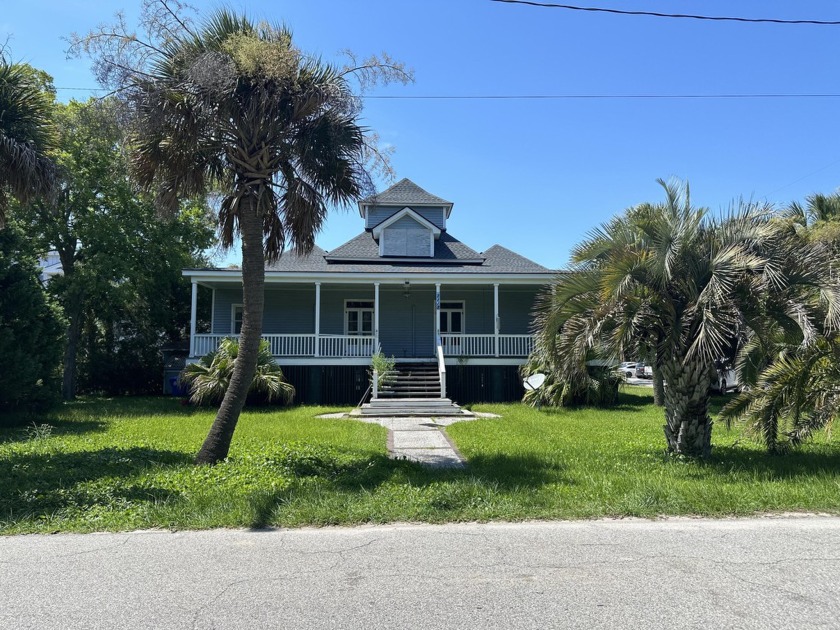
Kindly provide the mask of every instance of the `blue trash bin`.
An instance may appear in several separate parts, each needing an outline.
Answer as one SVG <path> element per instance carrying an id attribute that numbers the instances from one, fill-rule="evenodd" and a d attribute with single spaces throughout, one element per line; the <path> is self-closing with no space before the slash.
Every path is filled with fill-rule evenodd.
<path id="1" fill-rule="evenodd" d="M 178 376 L 170 377 L 169 382 L 171 395 L 178 397 L 185 395 L 183 389 L 180 383 L 180 380 Z"/>

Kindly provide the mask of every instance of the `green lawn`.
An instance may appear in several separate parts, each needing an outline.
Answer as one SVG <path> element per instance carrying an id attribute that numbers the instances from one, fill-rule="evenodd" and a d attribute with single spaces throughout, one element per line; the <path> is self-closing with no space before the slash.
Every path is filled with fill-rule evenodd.
<path id="1" fill-rule="evenodd" d="M 783 457 L 770 457 L 739 431 L 715 427 L 713 458 L 707 462 L 680 461 L 663 455 L 662 412 L 651 405 L 648 390 L 628 389 L 619 408 L 607 411 L 589 409 L 536 411 L 519 405 L 483 405 L 475 409 L 500 413 L 504 418 L 458 423 L 447 430 L 471 465 L 466 471 L 429 471 L 420 466 L 386 458 L 384 428 L 348 420 L 324 420 L 312 418 L 328 409 L 304 407 L 281 411 L 259 410 L 242 415 L 229 461 L 212 468 L 193 466 L 191 462 L 214 414 L 181 406 L 173 399 L 82 400 L 36 422 L 50 427 L 0 428 L 0 529 L 2 533 L 178 528 L 288 526 L 400 521 L 442 521 L 694 514 L 719 516 L 788 511 L 840 512 L 840 439 L 823 435 L 800 451 Z"/>

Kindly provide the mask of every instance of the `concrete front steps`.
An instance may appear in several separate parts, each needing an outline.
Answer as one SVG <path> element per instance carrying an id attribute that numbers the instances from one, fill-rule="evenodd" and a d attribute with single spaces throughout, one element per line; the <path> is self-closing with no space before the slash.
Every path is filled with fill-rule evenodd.
<path id="1" fill-rule="evenodd" d="M 433 417 L 472 416 L 473 414 L 462 409 L 447 398 L 433 398 L 423 397 L 421 398 L 407 398 L 377 399 L 365 404 L 359 409 L 355 410 L 351 415 L 356 415 L 376 417 Z"/>
<path id="2" fill-rule="evenodd" d="M 371 417 L 437 417 L 472 416 L 472 414 L 464 411 L 450 400 L 441 396 L 441 383 L 436 363 L 410 363 L 397 363 L 394 372 L 385 384 L 380 385 L 377 398 L 351 413 L 351 415 Z"/>
<path id="3" fill-rule="evenodd" d="M 441 398 L 440 378 L 436 364 L 426 363 L 413 363 L 405 362 L 396 364 L 394 373 L 389 375 L 386 382 L 379 386 L 379 398 L 403 399 L 410 398 Z"/>

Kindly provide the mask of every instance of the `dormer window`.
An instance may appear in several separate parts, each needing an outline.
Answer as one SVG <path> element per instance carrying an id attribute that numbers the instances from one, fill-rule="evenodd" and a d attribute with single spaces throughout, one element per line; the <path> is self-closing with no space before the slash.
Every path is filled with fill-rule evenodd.
<path id="1" fill-rule="evenodd" d="M 409 208 L 404 208 L 373 229 L 373 237 L 379 241 L 379 250 L 380 256 L 417 257 L 434 257 L 434 241 L 440 236 L 441 230 L 433 224 Z"/>

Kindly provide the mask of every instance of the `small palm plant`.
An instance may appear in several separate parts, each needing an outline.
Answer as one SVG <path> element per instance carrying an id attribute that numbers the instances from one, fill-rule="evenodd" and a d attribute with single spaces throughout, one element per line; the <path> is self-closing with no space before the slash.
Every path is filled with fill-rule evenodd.
<path id="1" fill-rule="evenodd" d="M 809 345 L 791 348 L 779 354 L 775 361 L 759 374 L 754 385 L 746 390 L 724 407 L 721 414 L 729 427 L 736 420 L 744 420 L 748 427 L 764 444 L 769 452 L 779 454 L 799 445 L 817 430 L 830 427 L 840 413 L 840 343 L 831 338 L 823 338 Z"/>
<path id="2" fill-rule="evenodd" d="M 229 338 L 222 340 L 217 351 L 212 352 L 201 358 L 199 362 L 187 366 L 181 379 L 190 386 L 190 402 L 199 405 L 217 405 L 221 403 L 229 386 L 239 351 L 239 343 L 234 339 Z M 295 387 L 286 381 L 280 367 L 272 357 L 268 341 L 262 340 L 259 346 L 256 372 L 248 392 L 249 399 L 256 399 L 287 404 L 291 402 L 295 395 Z"/>

